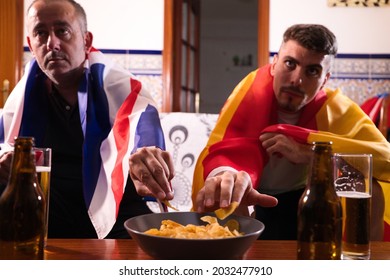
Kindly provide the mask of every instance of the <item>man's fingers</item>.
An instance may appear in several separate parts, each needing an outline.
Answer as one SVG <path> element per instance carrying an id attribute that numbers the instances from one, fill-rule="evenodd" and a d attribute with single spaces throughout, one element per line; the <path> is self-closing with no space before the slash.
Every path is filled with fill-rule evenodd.
<path id="1" fill-rule="evenodd" d="M 246 198 L 248 205 L 259 205 L 263 207 L 273 207 L 277 205 L 279 203 L 278 202 L 277 198 L 274 197 L 269 195 L 260 193 L 256 190 L 252 188 L 248 193 L 246 197 Z"/>
<path id="2" fill-rule="evenodd" d="M 173 193 L 170 185 L 170 181 L 173 177 L 174 172 L 173 164 L 171 159 L 169 153 L 158 148 L 154 147 L 146 147 L 138 149 L 130 158 L 129 163 L 130 167 L 129 172 L 133 181 L 139 181 L 156 197 L 161 200 L 165 199 L 169 200 L 173 198 Z M 142 196 L 141 192 L 145 193 L 145 190 L 141 190 L 144 188 L 137 187 L 137 192 Z"/>

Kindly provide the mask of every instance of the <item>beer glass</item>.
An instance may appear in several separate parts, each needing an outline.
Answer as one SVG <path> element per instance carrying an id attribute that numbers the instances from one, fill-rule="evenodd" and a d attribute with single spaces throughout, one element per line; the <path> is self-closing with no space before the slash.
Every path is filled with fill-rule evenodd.
<path id="1" fill-rule="evenodd" d="M 341 201 L 343 213 L 342 255 L 342 259 L 370 259 L 370 232 L 371 210 L 372 182 L 372 154 L 344 154 L 340 153 L 333 156 L 334 169 L 335 189 Z"/>
<path id="2" fill-rule="evenodd" d="M 36 170 L 38 178 L 39 183 L 45 196 L 46 203 L 45 216 L 45 222 L 44 243 L 45 247 L 47 242 L 48 228 L 49 211 L 50 191 L 50 184 L 51 164 L 51 160 L 52 152 L 50 148 L 42 148 L 36 147 L 34 148 L 36 163 Z"/>

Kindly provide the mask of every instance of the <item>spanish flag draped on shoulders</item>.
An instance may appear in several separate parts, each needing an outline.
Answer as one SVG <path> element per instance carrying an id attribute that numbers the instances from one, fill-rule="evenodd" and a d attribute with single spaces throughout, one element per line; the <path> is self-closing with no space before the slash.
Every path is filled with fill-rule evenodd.
<path id="1" fill-rule="evenodd" d="M 390 104 L 386 103 L 386 99 L 388 99 L 389 93 L 382 93 L 368 99 L 360 106 L 365 113 L 372 119 L 374 123 L 378 126 L 380 125 L 380 114 L 382 110 L 383 105 L 390 106 Z M 385 200 L 385 218 L 384 216 L 385 224 L 385 234 L 384 238 L 386 241 L 390 241 L 390 182 L 383 182 L 383 181 L 379 183 L 381 183 L 384 194 Z M 390 111 L 388 107 L 387 112 L 387 120 L 390 120 Z M 381 129 L 387 129 L 387 139 L 389 139 L 389 128 L 388 126 Z"/>
<path id="2" fill-rule="evenodd" d="M 244 170 L 250 175 L 253 185 L 257 188 L 259 184 L 263 168 L 269 160 L 259 140 L 259 136 L 265 132 L 275 132 L 287 135 L 302 143 L 311 143 L 315 141 L 333 141 L 333 152 L 356 153 L 371 153 L 373 157 L 373 176 L 380 181 L 390 182 L 390 145 L 367 115 L 353 102 L 338 90 L 333 91 L 328 89 L 320 91 L 312 101 L 304 107 L 297 125 L 277 124 L 277 107 L 275 95 L 273 89 L 273 78 L 270 73 L 270 64 L 250 73 L 239 83 L 227 100 L 221 111 L 217 124 L 211 134 L 206 146 L 200 155 L 195 168 L 192 197 L 194 202 L 198 192 L 204 185 L 204 181 L 210 173 L 215 173 L 219 170 Z"/>

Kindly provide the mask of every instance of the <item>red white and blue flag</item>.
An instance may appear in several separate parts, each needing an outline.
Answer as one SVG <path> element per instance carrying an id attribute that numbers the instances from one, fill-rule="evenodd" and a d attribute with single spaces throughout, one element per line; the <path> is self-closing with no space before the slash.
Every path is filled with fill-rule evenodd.
<path id="1" fill-rule="evenodd" d="M 90 218 L 95 228 L 99 238 L 103 238 L 108 234 L 115 222 L 129 173 L 129 157 L 137 148 L 147 146 L 155 146 L 165 149 L 164 138 L 159 119 L 158 111 L 152 98 L 139 81 L 127 71 L 117 66 L 94 48 L 89 54 L 85 64 L 85 74 L 78 91 L 78 96 L 80 119 L 84 136 L 83 151 L 83 180 L 84 196 Z M 46 78 L 34 59 L 26 67 L 25 74 L 10 95 L 4 107 L 0 121 L 0 141 L 4 149 L 5 145 L 12 146 L 15 136 L 33 136 L 37 147 L 43 142 L 45 124 L 47 117 L 47 102 L 44 96 L 43 84 Z"/>

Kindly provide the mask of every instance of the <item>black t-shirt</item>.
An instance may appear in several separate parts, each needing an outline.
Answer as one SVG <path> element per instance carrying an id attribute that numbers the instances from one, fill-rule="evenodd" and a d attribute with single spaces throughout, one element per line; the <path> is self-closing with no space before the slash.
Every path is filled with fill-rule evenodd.
<path id="1" fill-rule="evenodd" d="M 82 156 L 83 134 L 81 126 L 78 106 L 69 106 L 56 92 L 49 94 L 49 119 L 43 146 L 52 148 L 52 161 L 50 193 L 48 238 L 96 238 L 97 236 L 94 228 L 89 218 L 86 205 L 84 199 L 82 183 Z M 132 181 L 128 180 L 125 193 L 121 202 L 118 219 L 113 229 L 107 238 L 130 238 L 123 226 L 124 221 L 130 217 L 150 212 L 145 203 L 136 193 Z"/>

